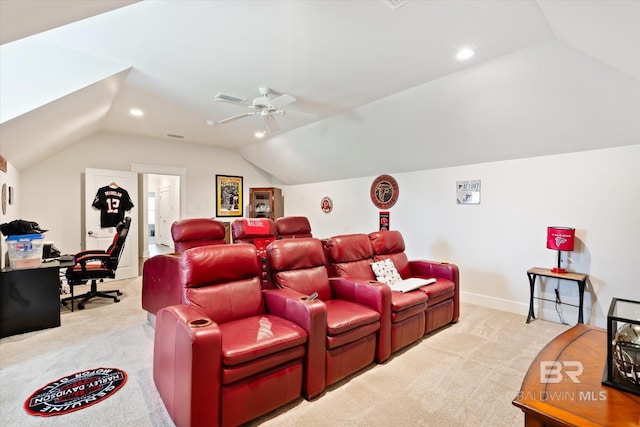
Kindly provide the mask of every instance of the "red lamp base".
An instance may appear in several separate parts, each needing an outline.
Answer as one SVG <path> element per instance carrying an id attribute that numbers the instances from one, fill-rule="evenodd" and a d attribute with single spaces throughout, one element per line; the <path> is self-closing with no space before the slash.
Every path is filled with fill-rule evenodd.
<path id="1" fill-rule="evenodd" d="M 559 274 L 566 273 L 567 271 L 566 269 L 562 268 L 555 267 L 551 269 L 551 272 Z"/>

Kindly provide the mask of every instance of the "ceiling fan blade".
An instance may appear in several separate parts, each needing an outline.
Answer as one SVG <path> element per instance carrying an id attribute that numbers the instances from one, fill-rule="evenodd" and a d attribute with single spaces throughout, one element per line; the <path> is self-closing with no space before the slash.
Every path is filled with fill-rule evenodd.
<path id="1" fill-rule="evenodd" d="M 291 103 L 295 102 L 296 100 L 295 98 L 289 95 L 285 94 L 282 95 L 277 97 L 269 101 L 269 105 L 273 106 L 277 108 L 280 108 Z"/>
<path id="2" fill-rule="evenodd" d="M 265 120 L 265 124 L 271 134 L 279 131 L 281 130 L 279 125 L 277 121 L 274 116 L 270 116 L 263 119 Z"/>
<path id="3" fill-rule="evenodd" d="M 245 113 L 234 116 L 218 121 L 217 124 L 221 124 L 225 123 L 239 119 L 246 117 L 255 115 L 255 113 L 253 112 L 249 112 Z"/>
<path id="4" fill-rule="evenodd" d="M 319 116 L 315 114 L 303 112 L 301 111 L 291 110 L 287 110 L 287 114 L 290 115 L 294 116 L 301 119 L 308 120 L 318 120 Z"/>

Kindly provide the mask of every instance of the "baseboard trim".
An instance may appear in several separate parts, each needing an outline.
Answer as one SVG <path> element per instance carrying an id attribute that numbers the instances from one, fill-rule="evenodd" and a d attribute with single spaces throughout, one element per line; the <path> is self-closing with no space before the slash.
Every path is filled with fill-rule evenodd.
<path id="1" fill-rule="evenodd" d="M 527 315 L 529 306 L 528 303 L 517 302 L 485 295 L 461 291 L 460 294 L 460 301 L 464 303 L 468 303 L 511 313 Z"/>
<path id="2" fill-rule="evenodd" d="M 460 302 L 472 304 L 489 308 L 521 315 L 527 318 L 529 309 L 529 303 L 519 302 L 468 292 L 460 291 Z M 534 313 L 537 319 L 542 319 L 553 322 L 560 323 L 559 315 L 553 307 L 553 303 L 547 303 L 547 306 L 539 306 L 539 301 L 534 299 Z M 577 307 L 562 305 L 564 321 L 568 324 L 573 325 L 577 324 Z M 589 323 L 591 311 L 590 307 L 584 307 L 584 319 L 585 323 Z"/>

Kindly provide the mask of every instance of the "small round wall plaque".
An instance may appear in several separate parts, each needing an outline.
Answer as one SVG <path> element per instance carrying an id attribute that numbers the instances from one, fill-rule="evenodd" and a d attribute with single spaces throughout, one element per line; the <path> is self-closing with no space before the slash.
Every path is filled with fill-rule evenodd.
<path id="1" fill-rule="evenodd" d="M 379 175 L 373 182 L 371 186 L 370 193 L 371 199 L 374 205 L 380 209 L 387 209 L 392 207 L 397 201 L 399 194 L 399 188 L 396 180 L 389 175 Z"/>
<path id="2" fill-rule="evenodd" d="M 328 197 L 323 197 L 321 201 L 321 208 L 324 213 L 329 213 L 331 212 L 333 207 L 333 203 L 331 199 Z"/>

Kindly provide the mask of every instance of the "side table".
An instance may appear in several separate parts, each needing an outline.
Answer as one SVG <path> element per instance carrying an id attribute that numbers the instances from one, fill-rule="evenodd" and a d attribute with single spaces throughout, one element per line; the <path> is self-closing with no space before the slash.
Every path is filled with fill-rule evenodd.
<path id="1" fill-rule="evenodd" d="M 579 304 L 578 323 L 583 323 L 583 304 L 586 282 L 588 275 L 586 274 L 572 272 L 558 273 L 553 272 L 549 269 L 535 267 L 527 270 L 527 275 L 529 279 L 530 291 L 530 299 L 529 312 L 526 323 L 530 323 L 531 319 L 535 319 L 533 304 L 534 298 L 553 302 L 556 302 L 554 301 L 539 297 L 534 296 L 535 281 L 538 276 L 562 279 L 576 282 L 579 289 Z M 566 304 L 569 305 L 576 307 L 572 304 Z"/>

